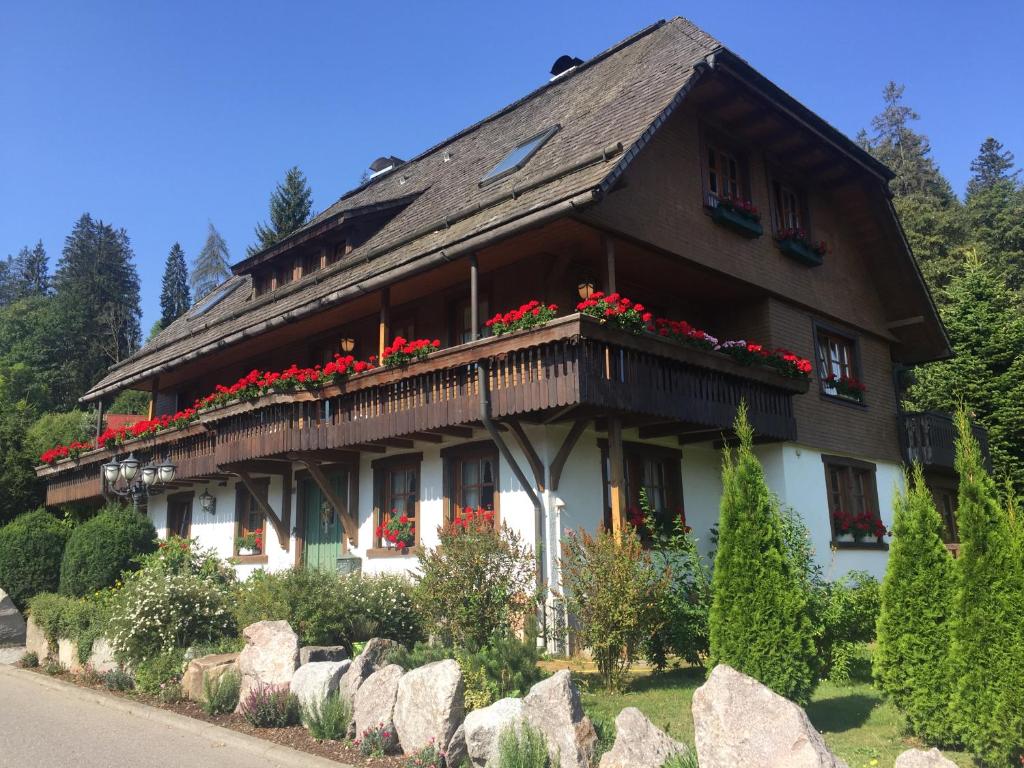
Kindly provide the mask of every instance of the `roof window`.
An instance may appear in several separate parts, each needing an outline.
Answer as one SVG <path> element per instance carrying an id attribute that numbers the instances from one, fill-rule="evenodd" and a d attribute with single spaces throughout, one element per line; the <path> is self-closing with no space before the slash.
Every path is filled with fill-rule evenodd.
<path id="1" fill-rule="evenodd" d="M 544 144 L 560 129 L 560 125 L 556 124 L 516 146 L 480 180 L 480 186 L 483 186 L 521 169 Z"/>

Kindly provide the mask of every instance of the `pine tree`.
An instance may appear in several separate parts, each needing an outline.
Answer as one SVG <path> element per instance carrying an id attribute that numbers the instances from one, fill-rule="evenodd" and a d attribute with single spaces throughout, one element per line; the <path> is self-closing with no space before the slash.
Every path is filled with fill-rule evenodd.
<path id="1" fill-rule="evenodd" d="M 166 260 L 160 297 L 161 316 L 160 321 L 162 328 L 166 328 L 189 308 L 191 304 L 190 292 L 188 282 L 189 278 L 184 253 L 179 243 L 175 242 L 172 246 Z"/>
<path id="2" fill-rule="evenodd" d="M 950 704 L 959 738 L 986 765 L 1007 767 L 1024 749 L 1024 697 L 1021 682 L 1024 678 L 1024 565 L 1019 536 L 999 500 L 995 483 L 984 469 L 980 448 L 971 431 L 968 414 L 961 408 L 956 417 L 958 432 L 956 467 L 959 477 L 958 507 L 956 515 L 960 541 L 951 631 L 950 661 L 954 690 Z"/>
<path id="3" fill-rule="evenodd" d="M 19 286 L 19 298 L 47 295 L 50 288 L 50 280 L 48 272 L 48 258 L 41 239 L 31 250 L 26 247 L 21 250 L 16 261 Z"/>
<path id="4" fill-rule="evenodd" d="M 1014 182 L 1018 174 L 1014 169 L 1014 158 L 1013 153 L 1003 147 L 1002 143 L 992 137 L 988 137 L 981 145 L 978 155 L 971 163 L 972 178 L 968 181 L 967 192 L 968 199 L 979 192 L 988 189 L 1004 181 Z"/>
<path id="5" fill-rule="evenodd" d="M 270 225 L 259 223 L 255 229 L 257 242 L 246 250 L 250 256 L 272 245 L 298 229 L 311 218 L 312 193 L 305 176 L 297 166 L 287 170 L 284 182 L 277 185 L 270 199 Z"/>
<path id="6" fill-rule="evenodd" d="M 1019 171 L 1015 169 L 1013 155 L 996 140 L 990 137 L 982 144 L 978 157 L 970 164 L 973 174 L 968 184 L 965 210 L 973 241 L 986 258 L 1002 273 L 1008 285 L 1015 290 L 1024 289 L 1024 188 L 1018 182 Z"/>
<path id="7" fill-rule="evenodd" d="M 139 297 L 139 281 L 129 240 L 125 231 L 111 226 L 84 214 L 67 237 L 54 279 L 55 295 L 67 329 L 73 329 L 77 341 L 73 348 L 76 372 L 72 384 L 82 393 L 104 373 L 108 366 L 125 358 L 138 348 L 141 340 Z"/>
<path id="8" fill-rule="evenodd" d="M 7 306 L 14 302 L 17 298 L 18 292 L 18 283 L 17 276 L 14 266 L 14 259 L 9 256 L 5 259 L 0 259 L 0 308 Z"/>
<path id="9" fill-rule="evenodd" d="M 915 464 L 911 476 L 906 478 L 907 490 L 896 497 L 892 539 L 886 571 L 881 590 L 881 609 L 877 624 L 877 648 L 873 656 L 874 675 L 878 685 L 905 716 L 912 732 L 931 744 L 953 744 L 956 738 L 948 703 L 953 685 L 948 664 L 950 637 L 950 616 L 954 592 L 953 561 L 942 540 L 943 522 L 926 485 L 921 467 Z"/>
<path id="10" fill-rule="evenodd" d="M 1020 297 L 1005 285 L 998 274 L 977 253 L 969 252 L 964 266 L 945 291 L 940 311 L 952 344 L 954 356 L 950 359 L 921 366 L 915 369 L 916 382 L 907 392 L 908 407 L 924 410 L 954 411 L 962 401 L 980 423 L 988 429 L 990 450 L 996 470 L 1010 477 L 1019 491 L 1024 489 L 1024 314 Z"/>
<path id="11" fill-rule="evenodd" d="M 227 244 L 211 222 L 210 222 L 207 238 L 204 245 L 193 264 L 190 279 L 194 300 L 197 302 L 209 294 L 219 285 L 230 276 L 229 255 Z"/>
<path id="12" fill-rule="evenodd" d="M 753 677 L 780 694 L 799 703 L 806 703 L 814 687 L 815 646 L 806 583 L 787 553 L 778 503 L 766 484 L 763 469 L 752 449 L 753 433 L 746 414 L 746 406 L 741 406 L 734 427 L 740 442 L 735 457 L 728 446 L 723 452 L 723 490 L 720 512 L 718 545 L 713 572 L 708 668 L 723 662 Z"/>
<path id="13" fill-rule="evenodd" d="M 934 162 L 928 137 L 911 129 L 910 123 L 919 119 L 919 115 L 903 102 L 904 86 L 890 82 L 883 91 L 884 110 L 872 120 L 872 135 L 862 132 L 858 138 L 863 147 L 897 174 L 890 184 L 894 197 L 894 203 L 912 250 L 920 263 L 923 274 L 933 290 L 945 285 L 958 262 L 958 252 L 966 237 L 961 207 L 949 184 Z"/>

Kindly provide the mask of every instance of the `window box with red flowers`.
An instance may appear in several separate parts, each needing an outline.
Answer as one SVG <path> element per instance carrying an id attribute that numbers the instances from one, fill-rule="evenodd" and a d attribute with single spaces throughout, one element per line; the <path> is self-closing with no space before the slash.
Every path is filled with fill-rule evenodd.
<path id="1" fill-rule="evenodd" d="M 823 259 L 828 250 L 827 244 L 823 241 L 813 242 L 809 239 L 805 230 L 801 229 L 786 228 L 779 231 L 776 235 L 776 244 L 783 253 L 809 266 L 818 266 L 823 263 Z"/>
<path id="2" fill-rule="evenodd" d="M 579 303 L 576 308 L 580 313 L 593 317 L 611 326 L 638 335 L 643 333 L 652 319 L 651 315 L 642 304 L 635 303 L 617 293 L 605 294 L 599 291 L 593 293 L 590 297 Z"/>
<path id="3" fill-rule="evenodd" d="M 858 513 L 851 513 L 844 510 L 838 510 L 832 514 L 833 531 L 835 542 L 839 544 L 882 544 L 884 539 L 888 532 L 884 524 L 879 517 L 869 511 Z"/>
<path id="4" fill-rule="evenodd" d="M 436 339 L 432 341 L 427 339 L 407 340 L 400 336 L 384 349 L 380 362 L 384 368 L 397 368 L 423 359 L 440 348 L 440 341 Z"/>
<path id="5" fill-rule="evenodd" d="M 385 548 L 392 548 L 405 552 L 410 547 L 414 546 L 416 541 L 415 528 L 415 520 L 404 514 L 397 515 L 394 510 L 376 529 L 375 534 Z"/>
<path id="6" fill-rule="evenodd" d="M 866 388 L 865 384 L 852 376 L 846 375 L 837 377 L 835 374 L 831 374 L 824 380 L 825 390 L 826 394 L 858 403 L 863 404 L 865 396 Z"/>
<path id="7" fill-rule="evenodd" d="M 546 305 L 536 300 L 531 300 L 518 308 L 503 314 L 499 313 L 485 322 L 485 326 L 498 336 L 517 331 L 531 329 L 543 325 L 555 317 L 558 309 L 557 305 L 553 304 Z"/>
<path id="8" fill-rule="evenodd" d="M 263 553 L 263 528 L 258 528 L 256 530 L 236 538 L 236 550 L 239 556 L 246 556 L 259 555 Z"/>
<path id="9" fill-rule="evenodd" d="M 711 213 L 714 222 L 747 238 L 757 238 L 763 234 L 763 228 L 760 222 L 760 215 L 757 207 L 748 200 L 730 196 L 720 196 L 718 200 L 718 204 L 712 208 Z"/>

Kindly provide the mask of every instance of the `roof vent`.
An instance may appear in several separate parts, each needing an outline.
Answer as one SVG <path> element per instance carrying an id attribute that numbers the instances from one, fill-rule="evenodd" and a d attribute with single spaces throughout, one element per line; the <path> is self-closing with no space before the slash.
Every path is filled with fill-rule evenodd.
<path id="1" fill-rule="evenodd" d="M 566 54 L 559 57 L 554 63 L 550 71 L 551 76 L 551 82 L 571 72 L 584 62 L 580 59 Z"/>
<path id="2" fill-rule="evenodd" d="M 404 161 L 394 156 L 382 156 L 373 161 L 368 168 L 371 172 L 369 178 L 371 179 L 384 174 L 392 170 L 396 167 L 404 163 Z"/>

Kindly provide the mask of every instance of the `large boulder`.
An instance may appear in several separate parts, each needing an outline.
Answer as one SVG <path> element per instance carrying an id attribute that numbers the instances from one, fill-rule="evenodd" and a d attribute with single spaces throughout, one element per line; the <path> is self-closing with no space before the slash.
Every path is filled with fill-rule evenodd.
<path id="1" fill-rule="evenodd" d="M 334 662 L 343 661 L 349 659 L 349 654 L 347 650 L 344 646 L 336 645 L 334 646 L 304 646 L 300 648 L 300 667 L 313 662 Z"/>
<path id="2" fill-rule="evenodd" d="M 445 751 L 446 765 L 455 768 L 466 768 L 466 764 L 468 760 L 468 755 L 465 737 L 464 722 L 456 730 L 449 742 Z"/>
<path id="3" fill-rule="evenodd" d="M 603 755 L 598 768 L 660 768 L 670 757 L 686 751 L 686 746 L 672 739 L 656 726 L 635 707 L 627 707 L 615 718 L 616 736 L 612 749 Z"/>
<path id="4" fill-rule="evenodd" d="M 73 674 L 77 674 L 82 671 L 83 666 L 79 660 L 77 642 L 66 638 L 60 638 L 58 641 L 58 649 L 57 660 L 61 667 Z"/>
<path id="5" fill-rule="evenodd" d="M 497 760 L 498 753 L 498 743 L 501 732 L 510 727 L 519 729 L 525 719 L 525 708 L 523 700 L 518 698 L 504 698 L 484 708 L 475 710 L 467 714 L 462 728 L 466 754 L 474 768 L 483 768 Z"/>
<path id="6" fill-rule="evenodd" d="M 290 685 L 292 677 L 298 665 L 299 657 L 298 637 L 285 620 L 273 621 L 260 621 L 246 627 L 242 632 L 246 643 L 238 658 L 238 666 L 241 677 L 239 712 L 247 696 L 262 685 L 278 687 Z"/>
<path id="7" fill-rule="evenodd" d="M 315 707 L 319 708 L 326 698 L 337 691 L 341 677 L 352 663 L 348 660 L 334 661 L 313 662 L 300 666 L 295 672 L 291 680 L 291 692 L 295 694 L 303 708 Z"/>
<path id="8" fill-rule="evenodd" d="M 697 755 L 701 768 L 779 768 L 847 768 L 845 763 L 832 755 L 802 708 L 774 692 L 756 680 L 721 663 L 713 669 L 707 682 L 695 691 L 692 704 Z"/>
<path id="9" fill-rule="evenodd" d="M 5 590 L 0 588 L 0 646 L 10 645 L 19 646 L 26 644 L 26 621 Z"/>
<path id="10" fill-rule="evenodd" d="M 460 667 L 454 659 L 446 659 L 417 668 L 403 675 L 399 682 L 394 718 L 394 723 L 403 752 L 411 754 L 433 743 L 440 748 L 448 744 L 464 717 L 464 683 Z"/>
<path id="11" fill-rule="evenodd" d="M 339 686 L 342 697 L 351 703 L 357 690 L 370 675 L 387 665 L 387 656 L 400 645 L 392 640 L 381 638 L 372 638 L 365 645 L 362 652 L 353 660 L 351 665 L 343 676 Z"/>
<path id="12" fill-rule="evenodd" d="M 199 702 L 205 699 L 204 679 L 209 678 L 211 683 L 217 680 L 224 674 L 230 670 L 238 670 L 239 653 L 224 653 L 222 654 L 212 654 L 192 659 L 189 663 L 181 682 L 183 695 L 190 700 Z"/>
<path id="13" fill-rule="evenodd" d="M 40 664 L 47 660 L 50 656 L 50 647 L 49 642 L 42 630 L 34 619 L 30 616 L 26 623 L 26 638 L 25 640 L 26 652 L 33 652 L 36 654 Z"/>
<path id="14" fill-rule="evenodd" d="M 895 768 L 956 768 L 956 763 L 946 758 L 936 747 L 927 751 L 915 749 L 908 750 L 899 755 L 895 762 Z"/>
<path id="15" fill-rule="evenodd" d="M 579 692 L 568 670 L 561 670 L 550 677 L 534 685 L 524 699 L 524 708 L 527 722 L 534 728 L 540 730 L 546 738 L 552 762 L 559 761 L 560 768 L 588 768 L 592 760 L 597 741 L 597 734 L 590 719 L 583 712 Z"/>
<path id="16" fill-rule="evenodd" d="M 94 639 L 89 657 L 86 664 L 97 674 L 105 674 L 118 668 L 119 664 L 115 658 L 113 649 L 105 637 L 99 637 Z"/>
<path id="17" fill-rule="evenodd" d="M 382 724 L 390 730 L 394 730 L 394 715 L 400 680 L 404 674 L 404 670 L 400 665 L 391 664 L 380 669 L 369 676 L 356 691 L 353 702 L 353 714 L 356 734 L 360 735 L 367 729 Z"/>

